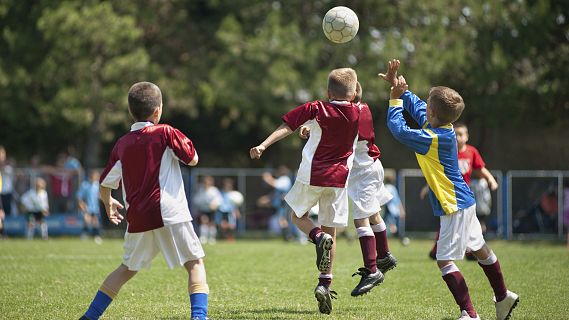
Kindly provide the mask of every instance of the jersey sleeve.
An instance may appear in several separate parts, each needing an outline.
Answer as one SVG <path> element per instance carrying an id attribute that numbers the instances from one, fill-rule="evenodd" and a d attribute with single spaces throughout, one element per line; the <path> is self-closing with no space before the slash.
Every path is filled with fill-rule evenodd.
<path id="1" fill-rule="evenodd" d="M 299 106 L 285 114 L 282 118 L 283 122 L 288 125 L 291 130 L 294 131 L 299 127 L 308 121 L 315 118 L 317 111 L 317 107 L 315 103 L 310 102 Z"/>
<path id="2" fill-rule="evenodd" d="M 426 108 L 427 104 L 417 96 L 410 91 L 406 91 L 401 97 L 403 101 L 403 107 L 419 125 L 419 126 L 424 127 L 427 122 L 426 112 Z"/>
<path id="3" fill-rule="evenodd" d="M 166 143 L 168 147 L 172 149 L 174 156 L 180 161 L 188 165 L 193 159 L 196 153 L 194 146 L 191 140 L 185 136 L 182 132 L 177 129 L 170 126 L 166 126 L 165 129 Z"/>
<path id="4" fill-rule="evenodd" d="M 479 152 L 476 148 L 473 147 L 472 149 L 473 153 L 473 158 L 472 169 L 474 170 L 481 169 L 485 167 L 485 163 Z"/>
<path id="5" fill-rule="evenodd" d="M 390 100 L 390 106 L 388 110 L 387 123 L 388 128 L 393 135 L 397 140 L 411 149 L 415 152 L 423 155 L 427 153 L 432 143 L 432 137 L 429 133 L 422 129 L 412 129 L 407 125 L 403 115 L 403 110 L 402 106 L 403 102 L 401 99 Z"/>
<path id="6" fill-rule="evenodd" d="M 107 164 L 104 170 L 101 175 L 100 180 L 100 184 L 101 186 L 113 189 L 118 189 L 120 185 L 122 178 L 122 165 L 118 155 L 118 149 L 116 144 L 112 151 Z"/>

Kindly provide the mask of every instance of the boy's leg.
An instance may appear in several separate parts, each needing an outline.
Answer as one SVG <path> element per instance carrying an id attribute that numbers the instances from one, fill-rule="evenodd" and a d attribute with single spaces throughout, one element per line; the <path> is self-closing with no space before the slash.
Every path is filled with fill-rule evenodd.
<path id="1" fill-rule="evenodd" d="M 429 253 L 429 257 L 434 260 L 436 260 L 437 244 L 438 239 L 439 241 L 439 230 L 437 230 L 435 238 L 435 241 L 433 246 Z"/>
<path id="2" fill-rule="evenodd" d="M 330 227 L 322 226 L 322 232 L 327 236 L 331 236 L 332 242 L 331 247 L 329 253 L 329 260 L 328 269 L 325 271 L 321 271 L 319 276 L 318 283 L 314 291 L 315 296 L 319 303 L 319 312 L 326 314 L 330 314 L 332 310 L 332 304 L 331 300 L 336 298 L 336 292 L 331 290 L 330 289 L 333 277 L 332 269 L 336 246 L 336 231 L 335 227 Z M 308 215 L 303 216 L 308 218 Z M 320 239 L 321 241 L 325 239 Z"/>
<path id="3" fill-rule="evenodd" d="M 378 270 L 376 265 L 377 261 L 376 240 L 372 229 L 370 226 L 368 217 L 363 219 L 354 219 L 354 223 L 357 231 L 364 263 L 364 268 L 359 268 L 357 272 L 351 276 L 360 275 L 361 277 L 360 281 L 356 286 L 351 293 L 352 296 L 358 296 L 367 293 L 377 285 L 383 282 L 384 276 L 382 272 Z"/>
<path id="4" fill-rule="evenodd" d="M 329 234 L 324 231 L 325 227 L 320 228 L 315 225 L 312 220 L 308 217 L 308 213 L 303 215 L 302 217 L 298 217 L 293 211 L 291 217 L 294 224 L 303 232 L 309 236 L 313 243 L 315 243 L 317 256 L 316 263 L 318 269 L 322 272 L 326 272 L 330 268 L 331 252 L 333 249 L 335 241 L 335 228 L 332 228 L 334 235 Z"/>
<path id="5" fill-rule="evenodd" d="M 26 236 L 27 240 L 32 240 L 35 232 L 35 219 L 34 217 L 30 215 L 28 221 L 27 225 L 27 229 Z"/>
<path id="6" fill-rule="evenodd" d="M 474 308 L 470 298 L 467 285 L 460 271 L 453 261 L 448 261 L 442 260 L 437 262 L 443 279 L 447 285 L 461 311 L 466 311 L 471 318 L 477 318 L 477 314 Z"/>
<path id="7" fill-rule="evenodd" d="M 377 255 L 377 266 L 382 273 L 386 273 L 388 271 L 392 269 L 397 265 L 397 261 L 394 256 L 390 253 L 388 244 L 387 233 L 387 229 L 385 223 L 378 212 L 372 216 L 369 219 L 370 224 L 373 231 L 376 243 Z"/>
<path id="8" fill-rule="evenodd" d="M 207 283 L 205 267 L 203 259 L 199 259 L 186 262 L 184 266 L 189 275 L 188 282 L 188 290 L 191 306 L 191 319 L 200 320 L 207 319 L 208 307 L 208 302 L 209 288 Z"/>
<path id="9" fill-rule="evenodd" d="M 513 310 L 519 302 L 519 296 L 511 291 L 507 290 L 499 262 L 496 256 L 490 248 L 485 243 L 482 248 L 472 253 L 477 257 L 479 265 L 480 265 L 489 281 L 494 293 L 494 297 L 497 319 L 501 320 L 509 318 Z"/>
<path id="10" fill-rule="evenodd" d="M 48 228 L 47 224 L 45 220 L 45 218 L 41 218 L 43 219 L 39 220 L 41 236 L 43 240 L 47 240 L 48 238 Z"/>
<path id="11" fill-rule="evenodd" d="M 135 275 L 138 272 L 130 270 L 122 263 L 119 267 L 110 274 L 108 276 L 103 283 L 89 307 L 87 311 L 81 319 L 96 320 L 101 316 L 121 289 L 123 285 Z"/>

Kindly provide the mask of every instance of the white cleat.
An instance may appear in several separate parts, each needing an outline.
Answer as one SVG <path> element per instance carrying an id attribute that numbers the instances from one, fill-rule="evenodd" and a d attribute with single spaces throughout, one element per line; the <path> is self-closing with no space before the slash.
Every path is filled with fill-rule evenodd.
<path id="1" fill-rule="evenodd" d="M 478 314 L 477 314 L 475 318 L 470 317 L 466 310 L 462 310 L 461 315 L 458 319 L 459 320 L 469 320 L 471 319 L 480 320 L 480 318 Z"/>
<path id="2" fill-rule="evenodd" d="M 496 311 L 496 316 L 497 320 L 505 320 L 510 319 L 512 311 L 516 307 L 519 302 L 519 296 L 515 293 L 508 290 L 505 298 L 501 302 L 496 302 L 495 296 L 493 299 L 495 303 Z"/>

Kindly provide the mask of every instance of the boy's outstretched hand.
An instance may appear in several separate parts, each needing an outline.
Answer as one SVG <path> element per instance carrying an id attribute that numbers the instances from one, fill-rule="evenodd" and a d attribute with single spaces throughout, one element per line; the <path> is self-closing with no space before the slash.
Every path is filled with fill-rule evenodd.
<path id="1" fill-rule="evenodd" d="M 261 156 L 264 151 L 265 151 L 266 147 L 262 146 L 264 145 L 260 145 L 250 149 L 250 155 L 251 159 L 260 159 Z"/>
<path id="2" fill-rule="evenodd" d="M 397 79 L 397 75 L 398 69 L 400 65 L 400 61 L 396 59 L 395 59 L 388 61 L 388 68 L 386 74 L 380 73 L 377 75 L 380 77 L 391 84 L 391 86 L 395 86 L 395 82 Z"/>
<path id="3" fill-rule="evenodd" d="M 405 78 L 401 75 L 399 75 L 395 80 L 393 85 L 391 88 L 390 99 L 399 99 L 402 94 L 408 89 L 408 85 L 406 82 Z"/>
<path id="4" fill-rule="evenodd" d="M 124 207 L 120 202 L 115 199 L 111 197 L 111 203 L 107 206 L 106 204 L 106 209 L 108 217 L 111 223 L 115 224 L 113 225 L 117 225 L 125 218 L 120 214 L 121 213 L 117 210 L 125 208 Z"/>

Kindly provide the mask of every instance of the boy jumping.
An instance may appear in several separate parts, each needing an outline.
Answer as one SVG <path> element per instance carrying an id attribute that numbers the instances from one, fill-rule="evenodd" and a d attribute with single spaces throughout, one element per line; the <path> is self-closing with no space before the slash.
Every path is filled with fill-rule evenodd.
<path id="1" fill-rule="evenodd" d="M 507 290 L 497 257 L 484 241 L 480 224 L 476 216 L 474 195 L 462 177 L 458 163 L 457 141 L 452 123 L 458 119 L 464 108 L 463 99 L 456 91 L 447 87 L 434 87 L 430 89 L 427 104 L 408 90 L 408 86 L 403 76 L 397 76 L 397 71 L 400 64 L 399 60 L 391 60 L 386 74 L 379 75 L 392 85 L 388 113 L 388 127 L 395 138 L 415 152 L 418 162 L 430 188 L 429 198 L 435 215 L 440 217 L 440 237 L 438 241 L 436 257 L 442 276 L 461 311 L 460 319 L 480 319 L 471 302 L 465 280 L 453 260 L 462 260 L 466 249 L 470 249 L 477 258 L 493 289 L 497 320 L 508 319 L 519 301 L 518 295 Z M 421 125 L 422 129 L 409 129 L 403 116 L 403 109 L 410 113 L 414 120 Z"/>
<path id="2" fill-rule="evenodd" d="M 357 140 L 359 109 L 353 102 L 356 92 L 357 74 L 352 68 L 339 68 L 331 71 L 328 77 L 328 101 L 315 101 L 306 103 L 285 114 L 282 118 L 284 123 L 259 145 L 250 149 L 251 159 L 258 159 L 269 146 L 289 135 L 301 126 L 309 121 L 313 124 L 311 134 L 302 152 L 302 159 L 295 182 L 285 199 L 294 212 L 292 218 L 295 225 L 315 243 L 317 256 L 316 264 L 320 272 L 318 284 L 314 291 L 321 313 L 329 314 L 332 310 L 332 301 L 336 292 L 330 290 L 332 279 L 332 264 L 335 252 L 336 227 L 346 227 L 348 220 L 348 199 L 346 185 L 349 173 L 352 166 L 354 148 Z M 321 228 L 313 224 L 307 213 L 317 202 L 320 208 L 318 218 Z"/>
<path id="3" fill-rule="evenodd" d="M 206 274 L 203 261 L 204 253 L 198 238 L 193 229 L 183 184 L 179 162 L 192 166 L 198 164 L 198 156 L 191 140 L 178 130 L 168 125 L 158 125 L 162 112 L 162 94 L 157 85 L 147 82 L 138 82 L 131 87 L 128 94 L 129 111 L 136 122 L 131 126 L 131 131 L 119 139 L 112 150 L 109 161 L 100 178 L 100 197 L 105 207 L 109 220 L 116 225 L 124 219 L 118 210 L 124 207 L 111 196 L 111 189 L 116 189 L 122 184 L 124 200 L 127 210 L 127 231 L 125 235 L 123 263 L 105 279 L 87 311 L 81 319 L 95 320 L 99 318 L 115 297 L 123 285 L 133 277 L 142 268 L 149 268 L 154 257 L 161 251 L 169 267 L 184 266 L 189 275 L 188 288 L 191 307 L 191 319 L 198 320 L 207 319 L 209 289 L 206 280 Z"/>

